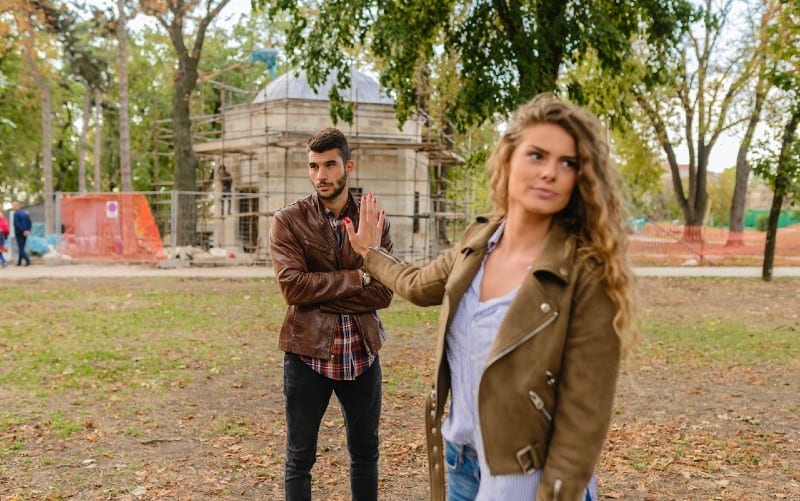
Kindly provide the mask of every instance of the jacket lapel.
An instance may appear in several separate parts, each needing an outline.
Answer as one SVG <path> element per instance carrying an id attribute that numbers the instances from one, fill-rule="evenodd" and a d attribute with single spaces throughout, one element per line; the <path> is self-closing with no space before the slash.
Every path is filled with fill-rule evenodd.
<path id="1" fill-rule="evenodd" d="M 520 343 L 537 334 L 539 330 L 545 327 L 557 317 L 558 297 L 547 297 L 539 277 L 546 275 L 552 276 L 551 282 L 567 284 L 572 274 L 575 239 L 569 236 L 563 228 L 556 223 L 552 227 L 542 251 L 532 265 L 530 272 L 524 279 L 501 324 L 486 363 L 487 366 L 513 349 Z"/>
<path id="2" fill-rule="evenodd" d="M 447 326 L 449 324 L 458 304 L 480 268 L 487 251 L 487 244 L 489 239 L 499 226 L 502 219 L 493 219 L 487 224 L 483 225 L 472 234 L 466 237 L 460 251 L 460 255 L 455 257 L 456 261 L 452 267 L 452 271 L 447 283 L 443 305 L 447 311 Z"/>

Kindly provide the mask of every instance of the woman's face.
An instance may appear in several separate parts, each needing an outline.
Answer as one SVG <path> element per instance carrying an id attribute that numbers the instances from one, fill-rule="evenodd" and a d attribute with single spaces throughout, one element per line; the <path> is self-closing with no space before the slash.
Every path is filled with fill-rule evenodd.
<path id="1" fill-rule="evenodd" d="M 560 126 L 548 123 L 539 123 L 526 128 L 521 135 L 521 139 L 511 156 L 508 168 L 508 212 L 521 210 L 532 215 L 551 218 L 567 206 L 577 182 L 578 161 L 575 142 L 571 135 Z"/>

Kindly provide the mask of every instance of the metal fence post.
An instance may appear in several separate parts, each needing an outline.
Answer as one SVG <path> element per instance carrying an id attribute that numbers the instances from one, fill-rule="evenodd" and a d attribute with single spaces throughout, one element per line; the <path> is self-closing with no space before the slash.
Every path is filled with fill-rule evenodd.
<path id="1" fill-rule="evenodd" d="M 172 254 L 173 260 L 176 256 L 177 248 L 177 236 L 176 232 L 177 224 L 178 192 L 172 189 L 171 196 L 171 242 Z"/>
<path id="2" fill-rule="evenodd" d="M 59 191 L 55 193 L 54 210 L 54 224 L 54 233 L 58 235 L 63 235 L 61 220 L 61 198 L 63 193 Z"/>

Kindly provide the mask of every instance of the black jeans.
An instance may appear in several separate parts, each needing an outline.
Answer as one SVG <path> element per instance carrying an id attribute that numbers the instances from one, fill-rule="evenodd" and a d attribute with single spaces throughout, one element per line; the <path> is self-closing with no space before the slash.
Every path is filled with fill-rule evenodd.
<path id="1" fill-rule="evenodd" d="M 379 444 L 378 429 L 381 411 L 382 375 L 379 359 L 377 355 L 372 366 L 354 381 L 337 381 L 323 377 L 307 366 L 297 355 L 286 353 L 284 359 L 284 387 L 287 434 L 285 468 L 285 500 L 290 501 L 306 501 L 311 499 L 311 470 L 316 460 L 317 444 L 320 424 L 330 401 L 331 394 L 335 393 L 341 405 L 346 428 L 348 449 L 350 456 L 350 480 L 352 499 L 356 501 L 377 501 Z"/>

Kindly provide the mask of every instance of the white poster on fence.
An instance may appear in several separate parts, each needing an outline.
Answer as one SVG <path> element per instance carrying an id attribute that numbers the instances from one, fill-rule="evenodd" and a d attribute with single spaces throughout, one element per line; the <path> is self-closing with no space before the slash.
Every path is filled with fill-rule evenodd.
<path id="1" fill-rule="evenodd" d="M 114 219 L 118 219 L 118 202 L 114 201 L 106 201 L 106 214 L 107 218 Z"/>

